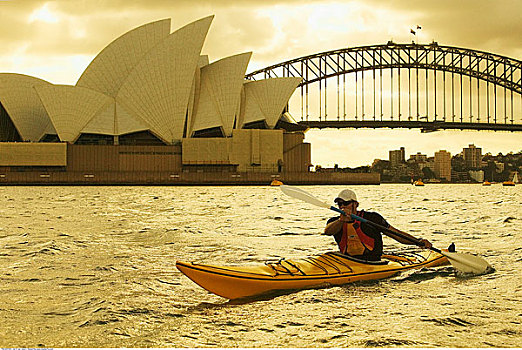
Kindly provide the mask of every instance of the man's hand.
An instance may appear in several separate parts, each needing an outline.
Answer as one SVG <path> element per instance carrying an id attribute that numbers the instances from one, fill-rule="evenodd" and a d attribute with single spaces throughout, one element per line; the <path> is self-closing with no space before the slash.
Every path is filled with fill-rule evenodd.
<path id="1" fill-rule="evenodd" d="M 419 241 L 422 245 L 425 248 L 430 249 L 432 246 L 431 242 L 427 241 L 429 240 L 424 239 L 420 239 Z"/>

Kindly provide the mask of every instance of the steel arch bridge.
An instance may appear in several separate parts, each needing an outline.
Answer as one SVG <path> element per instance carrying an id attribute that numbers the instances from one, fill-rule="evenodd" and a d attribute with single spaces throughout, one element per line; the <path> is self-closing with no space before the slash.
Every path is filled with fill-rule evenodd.
<path id="1" fill-rule="evenodd" d="M 293 112 L 300 107 L 300 124 L 313 128 L 381 128 L 419 128 L 424 131 L 432 131 L 442 129 L 458 129 L 506 131 L 522 131 L 522 61 L 486 52 L 456 47 L 439 45 L 435 42 L 428 44 L 398 44 L 390 42 L 386 44 L 348 48 L 319 53 L 290 60 L 255 71 L 246 75 L 246 79 L 253 80 L 280 77 L 302 77 L 299 96 L 294 95 L 288 108 Z"/>

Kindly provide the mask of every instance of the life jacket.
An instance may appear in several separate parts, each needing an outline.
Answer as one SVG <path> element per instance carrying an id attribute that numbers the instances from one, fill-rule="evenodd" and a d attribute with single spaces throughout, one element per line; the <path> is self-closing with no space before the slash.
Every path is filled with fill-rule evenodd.
<path id="1" fill-rule="evenodd" d="M 343 230 L 341 238 L 338 244 L 341 253 L 350 255 L 355 256 L 363 255 L 366 250 L 373 251 L 375 244 L 375 239 L 367 235 L 362 231 L 361 226 L 361 222 L 357 220 L 353 222 L 344 222 L 342 229 Z M 358 217 L 362 215 L 362 212 L 357 212 Z"/>

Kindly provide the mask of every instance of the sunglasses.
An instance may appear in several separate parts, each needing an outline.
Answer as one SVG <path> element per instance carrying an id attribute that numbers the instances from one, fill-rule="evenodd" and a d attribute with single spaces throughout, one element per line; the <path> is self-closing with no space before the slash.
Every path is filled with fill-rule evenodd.
<path id="1" fill-rule="evenodd" d="M 353 203 L 355 203 L 355 201 L 337 201 L 336 203 L 339 207 L 348 206 L 352 204 Z"/>

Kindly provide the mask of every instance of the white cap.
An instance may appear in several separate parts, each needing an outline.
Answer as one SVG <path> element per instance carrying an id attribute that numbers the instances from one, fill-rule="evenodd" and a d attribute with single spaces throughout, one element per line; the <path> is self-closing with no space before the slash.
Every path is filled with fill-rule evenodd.
<path id="1" fill-rule="evenodd" d="M 357 198 L 355 192 L 352 192 L 354 191 L 347 189 L 343 189 L 338 195 L 334 201 L 338 201 L 340 199 L 347 202 L 350 201 L 357 201 Z"/>

